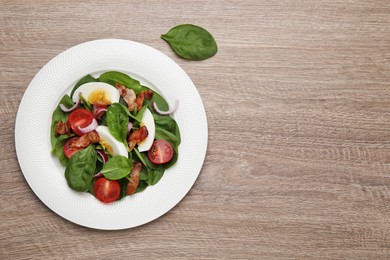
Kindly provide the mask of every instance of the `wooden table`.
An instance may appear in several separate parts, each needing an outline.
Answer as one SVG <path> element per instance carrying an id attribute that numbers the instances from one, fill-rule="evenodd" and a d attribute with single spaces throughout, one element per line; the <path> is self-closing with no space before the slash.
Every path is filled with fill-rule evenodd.
<path id="1" fill-rule="evenodd" d="M 114 1 L 50 1 L 0 0 L 0 259 L 133 259 L 137 258 L 156 259 L 178 258 L 207 259 L 297 259 L 307 258 L 390 259 L 390 0 L 265 1 Z M 152 46 L 169 56 L 181 66 L 194 82 L 204 102 L 209 126 L 209 144 L 203 168 L 193 188 L 177 206 L 157 220 L 136 228 L 118 231 L 98 231 L 79 226 L 58 216 L 44 205 L 28 186 L 19 167 L 15 152 L 14 135 L 15 116 L 23 94 L 35 74 L 53 57 L 66 49 L 83 42 L 101 38 L 117 38 L 133 40 Z M 215 37 L 219 47 L 218 55 L 205 61 L 191 62 L 180 59 L 159 36 L 180 23 L 192 23 L 207 28 Z"/>

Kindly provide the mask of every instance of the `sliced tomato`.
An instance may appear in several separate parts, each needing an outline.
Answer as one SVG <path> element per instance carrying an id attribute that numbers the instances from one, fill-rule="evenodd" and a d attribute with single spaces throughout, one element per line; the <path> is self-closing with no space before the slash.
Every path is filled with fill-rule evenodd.
<path id="1" fill-rule="evenodd" d="M 79 108 L 81 109 L 77 109 L 70 113 L 70 114 L 68 118 L 69 123 L 70 121 L 71 127 L 74 133 L 80 136 L 84 134 L 78 129 L 79 125 L 81 127 L 85 127 L 92 123 L 93 118 L 93 114 L 89 111 L 85 109 Z"/>
<path id="2" fill-rule="evenodd" d="M 173 150 L 172 146 L 168 141 L 164 140 L 155 140 L 152 146 L 148 152 L 148 157 L 151 162 L 155 164 L 162 164 L 166 163 L 172 159 L 174 151 Z"/>
<path id="3" fill-rule="evenodd" d="M 115 201 L 119 198 L 120 192 L 121 190 L 119 182 L 115 180 L 109 180 L 103 177 L 97 180 L 94 185 L 94 194 L 96 198 L 105 203 L 109 203 Z"/>
<path id="4" fill-rule="evenodd" d="M 80 137 L 73 137 L 71 138 L 65 142 L 64 147 L 64 152 L 65 156 L 69 159 L 72 155 L 78 151 L 84 149 L 82 148 L 77 148 L 71 147 L 71 145 L 72 143 L 77 141 Z"/>

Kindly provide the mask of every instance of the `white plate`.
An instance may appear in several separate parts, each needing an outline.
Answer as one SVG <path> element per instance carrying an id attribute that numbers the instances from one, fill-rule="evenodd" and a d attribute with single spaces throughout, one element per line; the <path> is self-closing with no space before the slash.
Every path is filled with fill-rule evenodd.
<path id="1" fill-rule="evenodd" d="M 104 39 L 84 43 L 68 49 L 54 58 L 41 69 L 31 82 L 23 96 L 17 115 L 16 121 L 15 138 L 17 156 L 24 176 L 31 188 L 44 204 L 59 215 L 68 220 L 83 226 L 98 229 L 114 230 L 135 227 L 154 220 L 170 210 L 183 198 L 193 185 L 199 174 L 206 154 L 208 133 L 206 116 L 203 104 L 196 88 L 185 72 L 171 59 L 157 50 L 146 45 L 131 41 L 114 39 Z M 180 128 L 182 141 L 179 147 L 179 157 L 177 163 L 171 168 L 166 171 L 162 179 L 155 186 L 150 186 L 144 191 L 110 204 L 103 204 L 90 194 L 75 192 L 68 187 L 64 175 L 64 169 L 56 158 L 51 155 L 50 134 L 50 126 L 52 113 L 63 95 L 70 92 L 74 84 L 82 77 L 87 74 L 98 75 L 107 70 L 118 70 L 131 75 L 164 96 L 171 106 L 177 98 L 180 102 L 179 107 L 174 116 Z"/>

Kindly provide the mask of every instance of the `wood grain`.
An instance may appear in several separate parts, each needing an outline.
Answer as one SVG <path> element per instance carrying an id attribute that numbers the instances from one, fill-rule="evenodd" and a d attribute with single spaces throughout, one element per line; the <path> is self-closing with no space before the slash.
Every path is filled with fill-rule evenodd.
<path id="1" fill-rule="evenodd" d="M 263 1 L 118 1 L 50 1 L 0 0 L 0 155 L 0 259 L 84 259 L 88 258 L 239 259 L 390 259 L 390 0 Z M 41 203 L 28 186 L 19 168 L 14 146 L 14 127 L 17 110 L 23 94 L 35 74 L 55 55 L 76 44 L 99 38 L 120 38 L 143 42 L 161 51 L 176 61 L 187 73 L 196 85 L 205 105 L 209 127 L 209 142 L 207 154 L 201 174 L 190 192 L 174 209 L 155 221 L 133 229 L 110 232 L 87 229 L 64 220 Z M 191 62 L 180 59 L 159 36 L 179 23 L 191 23 L 206 27 L 215 37 L 220 49 L 215 57 L 201 62 Z"/>

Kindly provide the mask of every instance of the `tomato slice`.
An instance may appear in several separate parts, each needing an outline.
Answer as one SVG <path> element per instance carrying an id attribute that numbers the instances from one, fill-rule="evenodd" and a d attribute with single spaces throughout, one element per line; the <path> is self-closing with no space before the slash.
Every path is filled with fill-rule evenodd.
<path id="1" fill-rule="evenodd" d="M 70 147 L 70 146 L 72 143 L 77 141 L 80 137 L 73 137 L 71 138 L 65 142 L 64 147 L 64 152 L 65 156 L 69 159 L 72 155 L 78 151 L 84 149 L 82 148 L 78 148 Z"/>
<path id="2" fill-rule="evenodd" d="M 115 201 L 119 198 L 121 188 L 119 182 L 115 180 L 109 180 L 103 177 L 97 180 L 94 185 L 94 194 L 96 198 L 105 203 L 109 203 Z"/>
<path id="3" fill-rule="evenodd" d="M 79 108 L 81 109 L 77 109 L 70 113 L 68 120 L 74 133 L 80 136 L 84 134 L 78 129 L 79 125 L 81 127 L 85 127 L 92 123 L 93 118 L 93 114 L 89 111 L 85 109 Z"/>
<path id="4" fill-rule="evenodd" d="M 172 159 L 174 151 L 173 150 L 172 146 L 168 141 L 164 140 L 155 140 L 152 146 L 149 150 L 148 153 L 148 157 L 151 162 L 155 164 L 162 164 L 166 163 Z"/>

